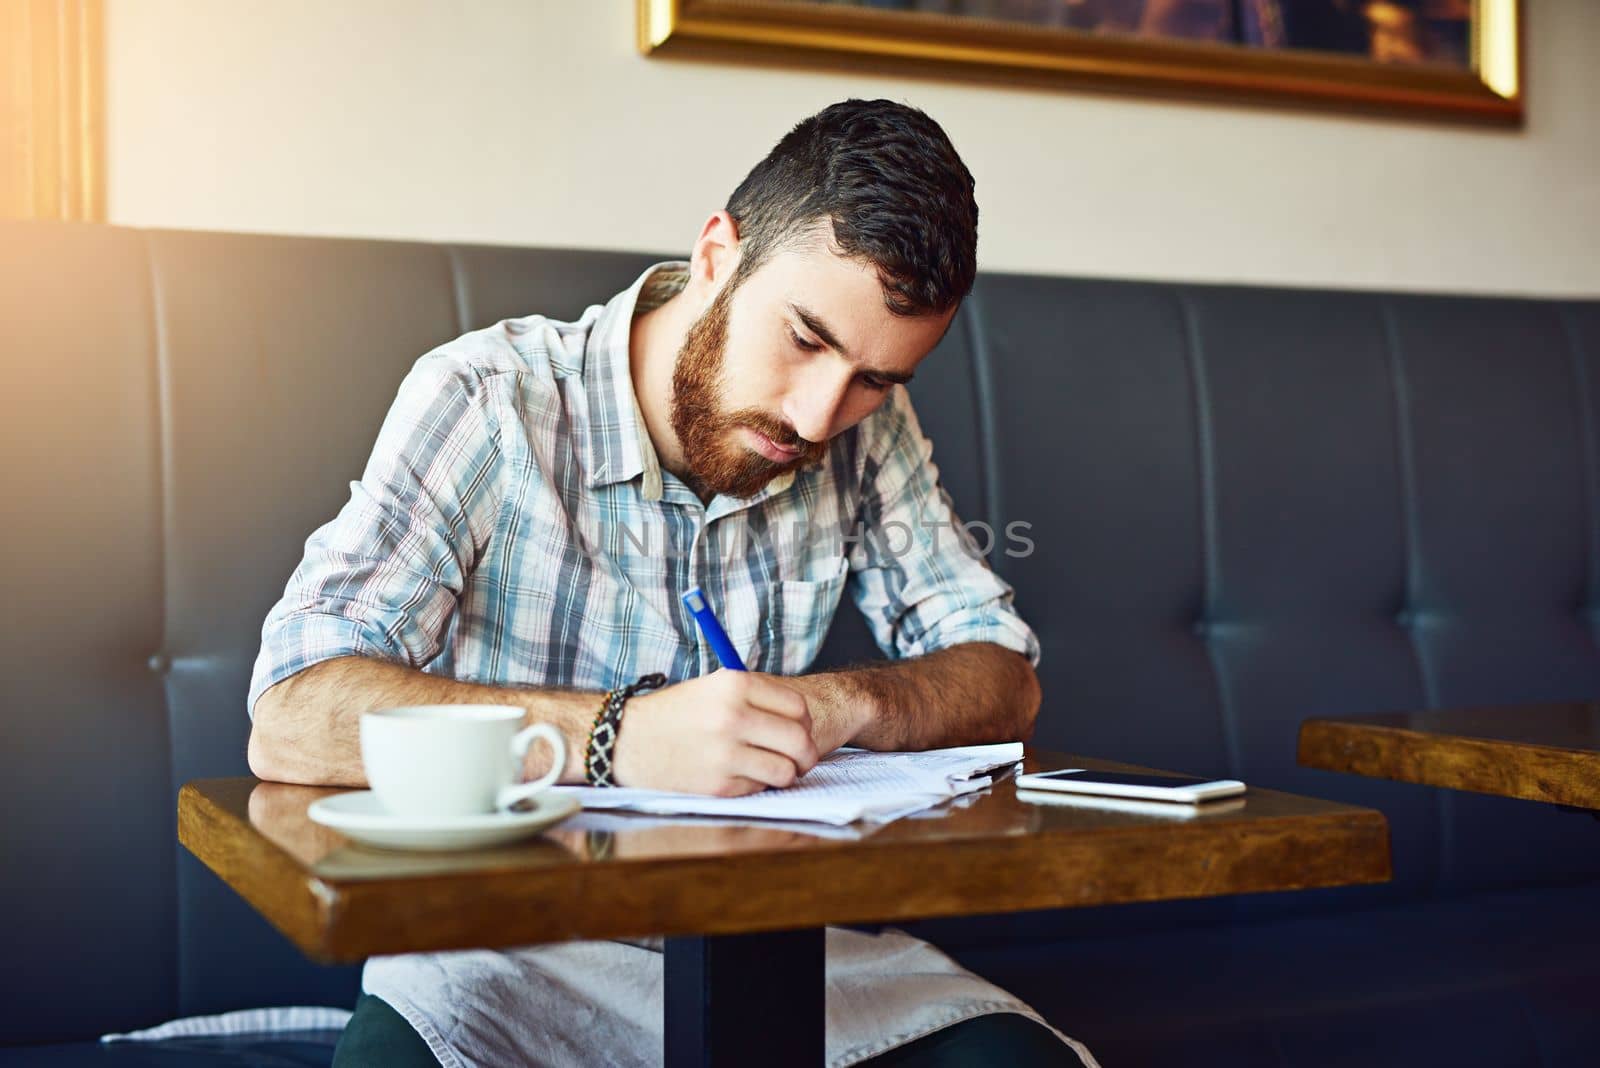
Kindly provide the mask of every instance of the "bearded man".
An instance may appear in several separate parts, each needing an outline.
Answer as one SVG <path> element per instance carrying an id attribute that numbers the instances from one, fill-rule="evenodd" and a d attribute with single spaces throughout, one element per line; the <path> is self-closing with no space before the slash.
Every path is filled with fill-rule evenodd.
<path id="1" fill-rule="evenodd" d="M 308 540 L 304 557 L 266 621 L 250 692 L 250 767 L 262 779 L 365 786 L 358 741 L 359 714 L 386 705 L 506 703 L 559 728 L 568 742 L 562 781 L 585 782 L 584 758 L 603 693 L 654 672 L 670 684 L 628 699 L 609 763 L 615 784 L 729 796 L 789 785 L 839 745 L 902 750 L 1027 739 L 1038 707 L 1037 639 L 1012 608 L 1011 589 L 959 543 L 959 528 L 903 386 L 943 335 L 974 280 L 977 213 L 971 176 L 941 128 L 922 112 L 886 101 L 843 101 L 796 125 L 705 223 L 687 261 L 654 265 L 627 290 L 570 323 L 533 315 L 470 333 L 424 356 L 404 381 L 350 502 Z M 335 1065 L 656 1064 L 662 1057 L 660 942 L 648 940 L 373 958 Z M 1023 1004 L 905 933 L 828 930 L 828 1063 L 1075 1065 L 1093 1060 Z M 807 675 L 846 587 L 891 663 Z M 751 670 L 720 670 L 679 595 L 699 585 Z M 898 523 L 898 539 L 870 536 Z"/>

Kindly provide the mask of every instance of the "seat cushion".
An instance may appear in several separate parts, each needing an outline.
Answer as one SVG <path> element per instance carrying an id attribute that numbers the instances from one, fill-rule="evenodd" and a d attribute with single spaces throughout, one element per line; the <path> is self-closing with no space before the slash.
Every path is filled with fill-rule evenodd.
<path id="1" fill-rule="evenodd" d="M 1211 1051 L 1195 1063 L 1321 1068 L 1349 1064 L 1542 1065 L 1549 1068 L 1590 1064 L 1600 1041 L 1600 964 L 1592 950 L 1600 941 L 1600 886 L 1585 884 L 1391 906 L 1354 912 L 1111 938 L 1088 937 L 998 948 L 969 946 L 951 951 L 962 963 L 1023 998 L 1059 1027 L 1086 1042 L 1104 1064 L 1128 1068 L 1191 1061 L 1197 1048 Z"/>

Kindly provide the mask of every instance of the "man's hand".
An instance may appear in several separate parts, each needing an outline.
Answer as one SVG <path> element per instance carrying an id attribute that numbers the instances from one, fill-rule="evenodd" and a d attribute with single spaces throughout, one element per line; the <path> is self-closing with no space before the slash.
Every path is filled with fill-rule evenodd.
<path id="1" fill-rule="evenodd" d="M 787 679 L 758 672 L 719 671 L 629 699 L 614 752 L 615 779 L 618 785 L 732 797 L 790 785 L 813 767 L 819 758 L 807 697 Z"/>

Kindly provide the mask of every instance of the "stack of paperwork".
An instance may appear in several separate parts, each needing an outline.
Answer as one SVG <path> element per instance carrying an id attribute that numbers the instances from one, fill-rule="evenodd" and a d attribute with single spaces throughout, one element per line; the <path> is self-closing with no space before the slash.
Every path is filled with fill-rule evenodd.
<path id="1" fill-rule="evenodd" d="M 992 784 L 996 769 L 1009 769 L 1023 759 L 1021 742 L 910 752 L 885 753 L 846 748 L 831 753 L 792 786 L 734 798 L 628 788 L 553 787 L 552 791 L 577 796 L 586 810 L 609 809 L 664 815 L 696 815 L 815 822 L 841 826 L 860 821 L 884 823 L 936 806 L 952 798 L 978 791 Z"/>

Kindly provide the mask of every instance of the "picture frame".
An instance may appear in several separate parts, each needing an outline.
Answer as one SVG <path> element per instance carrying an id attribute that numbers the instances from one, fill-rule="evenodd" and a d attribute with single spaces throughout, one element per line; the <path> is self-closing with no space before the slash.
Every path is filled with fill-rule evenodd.
<path id="1" fill-rule="evenodd" d="M 638 0 L 638 47 L 644 55 L 813 65 L 984 81 L 1310 108 L 1380 115 L 1517 126 L 1523 122 L 1522 0 L 1201 0 L 1225 14 L 1233 39 L 1207 40 L 1061 25 L 1089 10 L 1131 10 L 1155 0 L 820 0 Z M 1266 15 L 1309 3 L 1337 3 L 1344 12 L 1353 6 L 1370 23 L 1373 58 L 1320 46 L 1296 47 Z M 1438 56 L 1424 55 L 1398 31 L 1441 5 L 1454 14 L 1455 40 Z"/>

